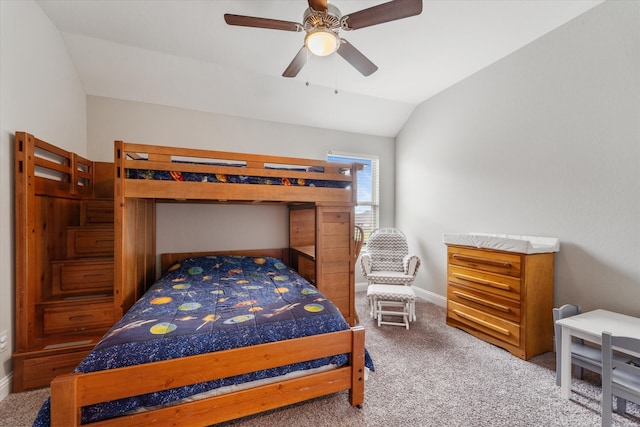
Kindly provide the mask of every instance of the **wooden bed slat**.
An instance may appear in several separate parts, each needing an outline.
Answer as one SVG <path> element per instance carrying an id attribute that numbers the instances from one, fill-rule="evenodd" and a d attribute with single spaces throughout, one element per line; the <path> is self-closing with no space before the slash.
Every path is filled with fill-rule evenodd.
<path id="1" fill-rule="evenodd" d="M 78 376 L 77 384 L 79 405 L 83 406 L 116 399 L 208 381 L 281 366 L 297 362 L 316 359 L 351 351 L 351 331 L 342 331 L 273 343 L 262 344 L 249 347 L 222 351 L 188 357 L 188 364 L 186 358 L 172 359 L 158 362 L 102 371 L 93 372 Z M 280 346 L 286 346 L 287 352 L 283 354 L 281 350 Z"/>
<path id="2" fill-rule="evenodd" d="M 132 152 L 132 157 L 142 154 L 152 155 L 152 154 L 198 158 L 217 160 L 227 160 L 241 162 L 254 162 L 274 164 L 288 164 L 306 166 L 340 166 L 344 168 L 345 164 L 314 159 L 256 154 L 218 151 L 201 149 L 181 148 L 177 149 L 174 147 L 146 145 L 147 144 L 125 143 L 122 141 L 116 141 L 116 144 L 123 143 L 123 158 Z"/>
<path id="3" fill-rule="evenodd" d="M 172 425 L 206 426 L 247 416 L 345 390 L 349 389 L 349 368 L 341 368 L 336 370 L 283 381 L 223 395 L 186 403 L 181 405 L 158 409 L 152 412 L 144 412 L 90 424 L 96 427 L 105 427 L 109 426 L 128 427 L 163 426 Z M 72 424 L 65 424 L 64 427 L 70 427 Z"/>
<path id="4" fill-rule="evenodd" d="M 31 137 L 34 147 L 54 154 L 61 157 L 69 159 L 70 152 L 56 146 L 33 136 L 24 132 L 16 132 L 16 136 L 18 137 L 18 134 L 25 134 Z"/>
<path id="5" fill-rule="evenodd" d="M 45 158 L 39 157 L 34 158 L 34 164 L 36 167 L 40 167 L 44 169 L 49 170 L 55 171 L 70 177 L 72 168 L 69 164 L 63 164 L 57 163 Z"/>
<path id="6" fill-rule="evenodd" d="M 195 425 L 205 425 L 255 413 L 339 391 L 350 389 L 350 401 L 352 405 L 362 404 L 364 393 L 364 327 L 356 326 L 348 330 L 182 358 L 159 362 L 84 374 L 66 374 L 58 377 L 51 382 L 51 414 L 52 426 L 78 426 L 80 408 L 87 405 L 181 386 L 266 369 L 291 363 L 350 352 L 350 364 L 342 368 L 236 392 L 213 397 L 196 402 L 191 402 L 99 423 L 94 425 L 128 425 L 169 424 L 167 417 L 177 417 L 181 423 L 193 419 Z M 215 412 L 223 407 L 228 407 L 226 411 Z"/>
<path id="7" fill-rule="evenodd" d="M 344 189 L 313 187 L 292 187 L 272 185 L 258 185 L 223 183 L 209 183 L 141 180 L 126 179 L 126 193 L 128 198 L 147 198 L 170 199 L 199 200 L 241 200 L 264 201 L 313 202 L 321 202 L 350 203 L 352 198 L 351 192 Z"/>

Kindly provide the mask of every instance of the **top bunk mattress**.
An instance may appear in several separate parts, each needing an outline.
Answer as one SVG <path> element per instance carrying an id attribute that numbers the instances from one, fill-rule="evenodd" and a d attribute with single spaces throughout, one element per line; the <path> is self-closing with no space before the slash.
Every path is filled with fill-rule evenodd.
<path id="1" fill-rule="evenodd" d="M 237 168 L 239 173 L 221 173 L 172 170 L 161 170 L 130 168 L 126 168 L 126 179 L 158 180 L 163 181 L 178 181 L 208 183 L 256 184 L 263 185 L 338 188 L 348 189 L 351 185 L 351 181 L 316 179 L 293 176 L 290 172 L 302 172 L 323 173 L 323 171 L 316 168 L 302 168 L 292 167 L 288 168 L 278 167 L 265 167 L 265 170 L 279 171 L 279 176 L 258 176 L 242 173 L 243 165 L 219 163 L 202 163 L 171 161 L 179 170 L 181 165 L 189 165 L 214 166 L 225 168 Z"/>

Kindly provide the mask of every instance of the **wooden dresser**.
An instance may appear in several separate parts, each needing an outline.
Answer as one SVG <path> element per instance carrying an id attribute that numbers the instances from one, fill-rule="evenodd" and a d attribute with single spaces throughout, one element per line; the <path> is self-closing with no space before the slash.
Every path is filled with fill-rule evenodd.
<path id="1" fill-rule="evenodd" d="M 18 132 L 16 136 L 16 291 L 15 350 L 13 354 L 13 393 L 47 386 L 55 376 L 71 372 L 115 321 L 114 298 L 114 237 L 113 164 L 93 162 L 45 143 L 26 133 Z M 36 167 L 50 173 L 41 175 L 37 173 Z"/>
<path id="2" fill-rule="evenodd" d="M 552 316 L 554 287 L 554 253 L 526 254 L 452 245 L 448 245 L 447 288 L 447 324 L 464 330 L 479 338 L 505 349 L 520 358 L 527 360 L 538 354 L 553 350 L 553 320 Z"/>

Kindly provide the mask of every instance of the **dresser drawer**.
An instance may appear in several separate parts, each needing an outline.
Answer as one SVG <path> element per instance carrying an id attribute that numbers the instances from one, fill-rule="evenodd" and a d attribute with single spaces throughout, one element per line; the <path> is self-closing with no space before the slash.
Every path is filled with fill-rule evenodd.
<path id="1" fill-rule="evenodd" d="M 102 256 L 106 257 L 113 256 L 114 250 L 114 231 L 113 227 L 67 227 L 67 258 L 90 257 L 98 257 Z"/>
<path id="2" fill-rule="evenodd" d="M 448 281 L 451 283 L 465 286 L 480 290 L 488 293 L 498 295 L 509 298 L 520 299 L 521 284 L 521 280 L 518 278 L 490 273 L 482 271 L 450 265 L 448 271 Z"/>
<path id="3" fill-rule="evenodd" d="M 447 318 L 452 320 L 512 345 L 516 346 L 520 346 L 520 326 L 512 322 L 452 301 L 448 301 Z"/>
<path id="4" fill-rule="evenodd" d="M 454 265 L 482 271 L 517 277 L 521 277 L 521 255 L 517 254 L 458 247 L 449 247 L 448 254 L 448 264 Z"/>
<path id="5" fill-rule="evenodd" d="M 521 306 L 519 301 L 490 294 L 470 288 L 449 283 L 447 295 L 449 301 L 453 301 L 460 304 L 468 306 L 487 313 L 497 317 L 503 318 L 518 324 L 520 323 Z"/>
<path id="6" fill-rule="evenodd" d="M 62 294 L 67 293 L 94 293 L 102 290 L 111 292 L 113 288 L 114 278 L 114 264 L 112 259 L 99 260 L 87 259 L 81 260 L 69 260 L 52 262 L 53 278 L 53 283 L 55 291 Z"/>
<path id="7" fill-rule="evenodd" d="M 97 303 L 80 306 L 72 305 L 49 307 L 44 307 L 44 332 L 48 334 L 55 333 L 76 332 L 94 329 L 109 328 L 113 323 L 114 319 L 113 304 L 109 303 Z"/>

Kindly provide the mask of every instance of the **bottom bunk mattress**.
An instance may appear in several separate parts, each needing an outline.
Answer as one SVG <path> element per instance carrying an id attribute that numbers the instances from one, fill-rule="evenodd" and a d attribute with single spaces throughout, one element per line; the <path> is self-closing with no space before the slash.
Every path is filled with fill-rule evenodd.
<path id="1" fill-rule="evenodd" d="M 111 369 L 272 342 L 349 329 L 348 325 L 338 308 L 293 269 L 276 258 L 220 255 L 184 259 L 171 267 L 109 331 L 74 371 L 83 373 Z M 82 423 L 106 419 L 150 407 L 165 405 L 219 388 L 291 374 L 297 371 L 314 370 L 328 365 L 339 366 L 348 363 L 348 355 L 338 355 L 238 376 L 161 391 L 86 407 L 82 412 Z M 33 426 L 49 426 L 49 400 L 41 408 Z M 373 365 L 368 355 L 364 355 L 366 366 L 373 371 Z"/>

